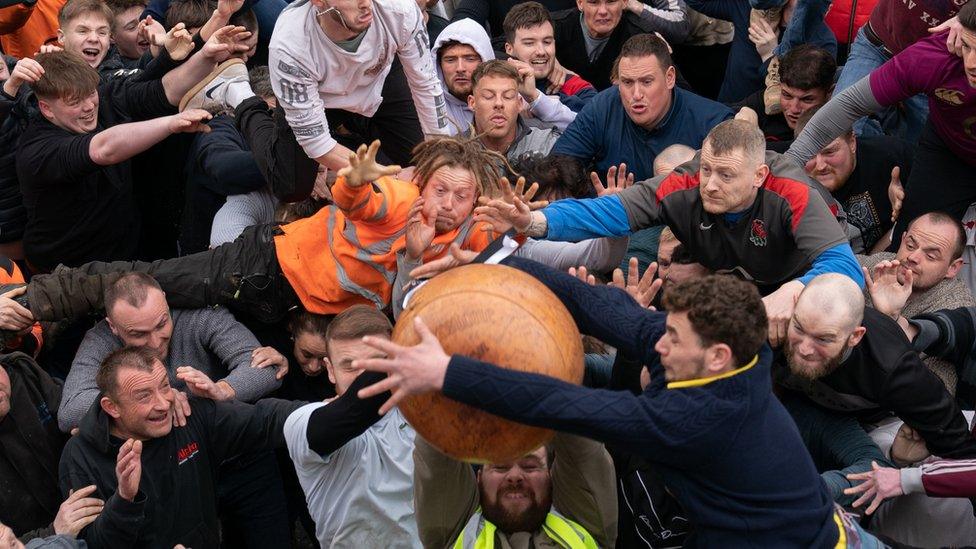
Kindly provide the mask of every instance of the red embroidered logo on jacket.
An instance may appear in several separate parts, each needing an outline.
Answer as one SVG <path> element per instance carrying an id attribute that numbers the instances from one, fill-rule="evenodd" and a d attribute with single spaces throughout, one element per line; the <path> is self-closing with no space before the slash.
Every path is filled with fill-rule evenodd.
<path id="1" fill-rule="evenodd" d="M 198 443 L 194 441 L 190 443 L 186 446 L 178 450 L 177 455 L 178 461 L 178 465 L 182 465 L 187 461 L 192 458 L 199 452 L 199 448 Z"/>
<path id="2" fill-rule="evenodd" d="M 758 247 L 764 247 L 767 243 L 767 232 L 762 220 L 756 219 L 752 222 L 751 233 L 749 239 L 752 244 Z"/>

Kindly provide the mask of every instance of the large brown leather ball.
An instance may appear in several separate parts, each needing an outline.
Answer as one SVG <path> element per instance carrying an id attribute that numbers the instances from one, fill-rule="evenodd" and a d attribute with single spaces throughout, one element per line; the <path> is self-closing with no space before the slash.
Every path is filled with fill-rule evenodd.
<path id="1" fill-rule="evenodd" d="M 460 354 L 506 368 L 543 374 L 579 384 L 583 376 L 583 351 L 580 335 L 572 317 L 556 296 L 535 278 L 514 268 L 498 265 L 473 264 L 456 268 L 435 277 L 413 294 L 394 329 L 393 340 L 402 345 L 416 345 L 420 339 L 414 329 L 414 318 L 419 315 L 436 336 L 448 354 Z M 400 405 L 400 410 L 418 433 L 449 456 L 469 462 L 496 463 L 516 459 L 546 443 L 552 436 L 552 431 L 514 423 L 449 399 L 437 392 L 406 398 Z"/>

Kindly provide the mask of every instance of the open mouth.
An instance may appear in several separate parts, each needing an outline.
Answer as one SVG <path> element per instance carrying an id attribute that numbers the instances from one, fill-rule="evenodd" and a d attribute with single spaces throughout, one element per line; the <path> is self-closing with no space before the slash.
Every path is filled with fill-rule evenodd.
<path id="1" fill-rule="evenodd" d="M 361 15 L 357 18 L 357 22 L 361 24 L 361 25 L 365 25 L 370 23 L 372 19 L 372 15 L 370 11 L 366 13 Z"/>
<path id="2" fill-rule="evenodd" d="M 85 116 L 80 117 L 79 120 L 84 124 L 89 124 L 94 122 L 95 120 L 95 111 L 90 114 Z"/>
<path id="3" fill-rule="evenodd" d="M 82 55 L 86 60 L 91 61 L 96 60 L 101 52 L 99 49 L 93 48 L 85 48 L 81 50 Z"/>
<path id="4" fill-rule="evenodd" d="M 549 61 L 548 57 L 543 59 L 536 59 L 532 61 L 531 62 L 532 65 L 539 66 L 545 66 Z"/>
<path id="5" fill-rule="evenodd" d="M 640 114 L 646 112 L 647 108 L 647 106 L 642 104 L 636 104 L 631 106 L 631 108 L 634 113 Z"/>

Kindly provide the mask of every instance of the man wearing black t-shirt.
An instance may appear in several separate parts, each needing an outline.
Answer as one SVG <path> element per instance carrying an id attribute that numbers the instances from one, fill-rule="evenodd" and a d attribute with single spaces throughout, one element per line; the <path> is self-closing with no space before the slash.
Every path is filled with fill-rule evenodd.
<path id="1" fill-rule="evenodd" d="M 242 47 L 238 42 L 243 33 L 230 26 L 213 34 L 212 40 L 184 64 L 166 74 L 161 80 L 141 81 L 118 80 L 99 85 L 99 74 L 79 56 L 65 51 L 37 55 L 36 60 L 43 72 L 31 85 L 38 99 L 40 115 L 34 118 L 21 138 L 17 155 L 17 170 L 28 218 L 24 236 L 24 249 L 28 261 L 36 271 L 49 271 L 61 263 L 72 266 L 95 260 L 133 259 L 137 247 L 139 219 L 134 200 L 130 159 L 174 133 L 205 131 L 209 113 L 198 110 L 176 114 L 175 106 L 189 88 L 206 76 L 229 51 Z"/>
<path id="2" fill-rule="evenodd" d="M 895 137 L 885 136 L 856 138 L 852 130 L 833 140 L 805 164 L 806 172 L 823 185 L 847 212 L 848 230 L 854 252 L 868 254 L 883 251 L 890 242 L 889 233 L 894 223 L 893 209 L 888 187 L 900 185 L 910 175 L 912 154 L 907 143 Z M 796 134 L 799 134 L 818 109 L 812 109 L 802 116 L 796 126 Z"/>

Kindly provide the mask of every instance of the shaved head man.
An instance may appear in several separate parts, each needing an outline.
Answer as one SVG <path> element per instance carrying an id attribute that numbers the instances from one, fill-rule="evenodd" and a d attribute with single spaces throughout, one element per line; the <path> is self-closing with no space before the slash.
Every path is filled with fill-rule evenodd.
<path id="1" fill-rule="evenodd" d="M 799 295 L 789 323 L 784 351 L 787 368 L 780 368 L 774 377 L 780 386 L 803 393 L 819 407 L 850 415 L 865 421 L 880 415 L 893 414 L 917 431 L 934 455 L 976 457 L 976 440 L 970 435 L 967 421 L 940 379 L 925 366 L 904 335 L 898 324 L 885 314 L 864 306 L 864 297 L 858 285 L 843 275 L 823 274 L 813 278 Z"/>
<path id="2" fill-rule="evenodd" d="M 793 374 L 812 380 L 820 378 L 832 372 L 840 365 L 848 351 L 859 343 L 866 330 L 861 325 L 864 313 L 864 298 L 860 287 L 847 276 L 834 273 L 828 273 L 814 278 L 800 294 L 789 325 L 785 350 L 789 367 Z"/>
<path id="3" fill-rule="evenodd" d="M 694 158 L 696 151 L 692 147 L 681 144 L 674 144 L 666 148 L 655 157 L 653 164 L 653 172 L 655 176 L 670 174 L 676 167 L 690 161 Z"/>

